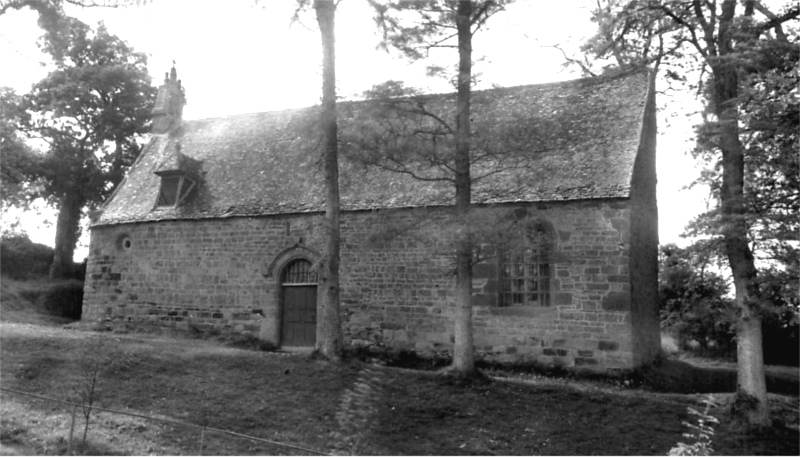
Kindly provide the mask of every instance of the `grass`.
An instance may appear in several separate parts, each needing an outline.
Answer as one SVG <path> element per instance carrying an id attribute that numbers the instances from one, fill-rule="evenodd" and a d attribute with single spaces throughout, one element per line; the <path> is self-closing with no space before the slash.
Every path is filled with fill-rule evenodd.
<path id="1" fill-rule="evenodd" d="M 655 393 L 601 382 L 493 372 L 492 378 L 466 385 L 438 373 L 372 366 L 373 407 L 367 420 L 370 425 L 357 450 L 362 454 L 505 454 L 509 455 L 664 454 L 681 438 L 687 407 L 699 401 L 697 395 Z M 139 335 L 105 334 L 108 346 L 127 361 L 104 374 L 97 403 L 102 407 L 209 426 L 330 452 L 341 450 L 338 417 L 345 397 L 367 365 L 357 361 L 337 366 L 300 355 L 248 351 L 223 346 L 211 341 Z M 36 325 L 4 323 L 0 329 L 0 382 L 3 387 L 59 398 L 68 396 L 70 381 L 78 375 L 75 357 L 95 333 Z M 197 454 L 200 436 L 198 429 L 99 412 L 93 417 L 87 454 Z M 59 405 L 3 392 L 0 437 L 3 446 L 38 454 L 64 454 L 69 425 L 68 410 Z M 713 444 L 721 454 L 799 454 L 797 397 L 771 395 L 777 426 L 760 435 L 741 436 L 725 429 L 724 411 L 717 415 L 724 421 Z M 212 433 L 205 437 L 204 454 L 284 454 L 288 450 Z M 720 394 L 718 400 L 730 403 L 730 394 Z"/>
<path id="2" fill-rule="evenodd" d="M 683 437 L 687 406 L 697 406 L 701 395 L 656 392 L 650 389 L 628 387 L 628 380 L 580 379 L 487 368 L 488 377 L 467 384 L 437 372 L 385 367 L 354 359 L 338 366 L 302 355 L 237 349 L 213 340 L 160 335 L 98 333 L 41 322 L 10 323 L 15 314 L 4 311 L 0 325 L 0 386 L 56 398 L 70 398 L 80 371 L 77 357 L 94 338 L 104 338 L 104 348 L 115 360 L 103 374 L 96 403 L 101 407 L 218 428 L 331 453 L 345 452 L 382 455 L 539 455 L 663 455 Z M 199 454 L 201 432 L 197 428 L 95 411 L 89 430 L 87 444 L 72 451 L 88 455 Z M 4 454 L 65 455 L 71 410 L 64 405 L 2 392 L 0 407 L 0 448 Z M 770 395 L 775 426 L 758 434 L 741 435 L 727 428 L 731 394 L 716 394 L 723 406 L 713 414 L 722 421 L 713 442 L 716 453 L 728 455 L 800 455 L 797 396 Z M 202 454 L 221 455 L 298 454 L 302 452 L 216 433 L 206 433 Z M 79 411 L 76 436 L 83 425 Z"/>

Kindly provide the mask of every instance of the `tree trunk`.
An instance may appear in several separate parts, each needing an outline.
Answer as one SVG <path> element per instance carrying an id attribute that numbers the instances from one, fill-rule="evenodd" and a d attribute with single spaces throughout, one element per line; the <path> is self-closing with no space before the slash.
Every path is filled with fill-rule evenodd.
<path id="1" fill-rule="evenodd" d="M 718 40 L 719 62 L 712 62 L 713 108 L 719 124 L 719 138 L 722 155 L 723 179 L 720 194 L 722 214 L 722 228 L 726 251 L 734 279 L 735 301 L 741 313 L 737 323 L 737 349 L 738 365 L 737 408 L 741 420 L 749 425 L 757 427 L 768 426 L 770 422 L 763 359 L 761 323 L 757 301 L 759 294 L 753 255 L 748 243 L 744 199 L 744 149 L 739 136 L 738 116 L 739 88 L 737 59 L 733 58 L 733 25 L 735 14 L 736 0 L 724 0 L 719 21 L 719 36 Z"/>
<path id="2" fill-rule="evenodd" d="M 471 28 L 471 20 L 473 5 L 471 1 L 459 1 L 456 16 L 456 21 L 458 37 L 459 67 L 457 90 L 455 171 L 456 218 L 459 225 L 457 233 L 456 272 L 456 301 L 454 347 L 452 370 L 461 375 L 466 376 L 472 375 L 475 371 L 472 319 L 472 247 L 468 231 L 468 217 L 471 201 L 470 148 L 471 133 L 470 118 L 472 33 Z"/>
<path id="3" fill-rule="evenodd" d="M 326 224 L 326 243 L 320 270 L 321 293 L 319 300 L 319 318 L 317 324 L 317 335 L 316 350 L 327 359 L 337 361 L 341 359 L 343 348 L 343 339 L 340 319 L 339 286 L 340 240 L 340 210 L 338 172 L 335 55 L 335 37 L 334 30 L 335 8 L 333 0 L 315 0 L 314 6 L 320 30 L 323 53 L 323 95 L 322 102 L 323 154 L 326 194 L 325 220 Z"/>
<path id="4" fill-rule="evenodd" d="M 61 200 L 57 221 L 54 254 L 49 274 L 51 279 L 56 280 L 72 277 L 73 273 L 73 258 L 78 235 L 82 205 L 79 198 L 72 192 L 68 192 Z"/>

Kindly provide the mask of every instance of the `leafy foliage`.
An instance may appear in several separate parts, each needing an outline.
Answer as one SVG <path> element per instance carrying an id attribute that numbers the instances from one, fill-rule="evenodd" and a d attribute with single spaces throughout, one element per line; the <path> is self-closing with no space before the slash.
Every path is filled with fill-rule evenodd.
<path id="1" fill-rule="evenodd" d="M 0 211 L 4 211 L 10 207 L 25 205 L 31 195 L 31 187 L 30 183 L 34 178 L 37 169 L 38 157 L 31 147 L 25 143 L 25 139 L 19 132 L 17 128 L 18 122 L 28 117 L 28 113 L 20 109 L 22 102 L 22 97 L 16 94 L 12 89 L 3 87 L 0 91 L 0 142 Z"/>
<path id="2" fill-rule="evenodd" d="M 53 267 L 58 278 L 71 260 L 79 233 L 80 212 L 86 207 L 93 208 L 108 197 L 141 150 L 138 137 L 147 131 L 155 90 L 151 85 L 144 55 L 133 51 L 125 42 L 110 33 L 101 23 L 95 32 L 90 27 L 75 19 L 65 18 L 61 38 L 68 37 L 67 41 L 51 40 L 46 34 L 41 46 L 55 61 L 56 67 L 48 76 L 33 86 L 32 91 L 17 101 L 16 111 L 26 114 L 18 116 L 16 128 L 33 138 L 43 140 L 48 146 L 47 152 L 37 165 L 35 176 L 37 195 L 59 208 Z"/>
<path id="3" fill-rule="evenodd" d="M 693 155 L 709 165 L 697 182 L 709 185 L 717 199 L 723 200 L 723 151 L 731 140 L 727 129 L 732 121 L 738 125 L 737 136 L 744 153 L 744 207 L 750 241 L 758 259 L 776 260 L 786 264 L 799 257 L 796 244 L 785 242 L 795 239 L 800 225 L 795 216 L 800 209 L 799 159 L 796 153 L 799 146 L 797 128 L 800 123 L 796 88 L 800 80 L 797 71 L 800 36 L 794 23 L 800 15 L 798 5 L 788 3 L 774 13 L 759 2 L 744 2 L 743 10 L 737 13 L 735 2 L 714 3 L 642 0 L 607 0 L 598 3 L 592 19 L 599 25 L 596 34 L 583 46 L 583 50 L 594 58 L 586 64 L 605 65 L 601 71 L 623 71 L 647 65 L 663 70 L 662 81 L 670 85 L 676 81 L 681 89 L 694 91 L 705 100 L 704 122 L 697 126 L 697 144 Z M 726 213 L 721 206 L 704 215 L 692 225 L 688 234 L 693 236 L 710 235 L 719 240 L 720 249 L 725 234 L 735 223 L 722 221 Z M 722 122 L 720 104 L 736 107 L 733 120 Z M 723 78 L 733 99 L 722 101 L 723 93 L 719 92 Z M 584 67 L 587 73 L 597 72 L 596 67 Z"/>
<path id="4" fill-rule="evenodd" d="M 65 32 L 67 16 L 65 15 L 64 6 L 69 5 L 85 8 L 90 7 L 96 7 L 115 8 L 121 6 L 127 6 L 142 3 L 142 0 L 104 0 L 100 1 L 96 0 L 3 0 L 0 4 L 0 16 L 10 11 L 29 8 L 37 13 L 38 17 L 38 25 L 46 34 L 48 41 L 57 42 L 63 45 L 69 39 L 60 35 Z"/>
<path id="5" fill-rule="evenodd" d="M 690 348 L 693 342 L 697 342 L 703 350 L 723 354 L 730 354 L 734 344 L 736 314 L 732 301 L 726 297 L 728 286 L 724 278 L 710 268 L 710 258 L 700 247 L 680 248 L 673 244 L 660 247 L 660 262 L 659 290 L 662 327 L 668 329 L 677 336 L 680 346 L 684 349 Z"/>
<path id="6" fill-rule="evenodd" d="M 719 273 L 723 257 L 719 252 L 719 247 L 712 241 L 698 242 L 688 248 L 680 248 L 672 244 L 660 247 L 660 265 L 659 284 L 661 319 L 662 327 L 676 336 L 682 349 L 708 355 L 733 357 L 735 353 L 738 311 L 729 295 L 730 290 L 726 279 Z M 770 364 L 796 366 L 800 364 L 800 297 L 797 292 L 798 284 L 792 278 L 792 274 L 783 269 L 771 268 L 761 270 L 758 279 L 762 299 L 761 310 L 763 334 L 763 354 L 765 363 Z"/>
<path id="7" fill-rule="evenodd" d="M 79 191 L 87 203 L 96 204 L 104 200 L 140 151 L 136 136 L 147 132 L 150 113 L 155 95 L 146 67 L 146 55 L 134 52 L 124 41 L 113 35 L 101 24 L 95 32 L 88 26 L 74 19 L 69 19 L 70 41 L 65 49 L 59 49 L 59 43 L 44 41 L 42 48 L 56 60 L 56 69 L 44 79 L 33 86 L 32 92 L 25 97 L 23 107 L 34 116 L 22 126 L 29 134 L 39 136 L 48 142 L 50 149 L 42 164 L 46 195 L 56 197 L 69 192 Z M 112 142 L 115 149 L 109 149 L 107 142 Z"/>
<path id="8" fill-rule="evenodd" d="M 767 364 L 794 366 L 800 366 L 800 289 L 800 284 L 797 279 L 797 270 L 774 268 L 760 270 L 758 279 L 765 311 L 763 320 L 764 358 Z"/>
<path id="9" fill-rule="evenodd" d="M 696 423 L 685 421 L 682 423 L 691 431 L 683 434 L 684 437 L 692 440 L 695 442 L 688 444 L 681 442 L 677 443 L 676 447 L 670 449 L 669 455 L 676 455 L 680 456 L 691 455 L 707 456 L 713 454 L 712 441 L 714 434 L 714 426 L 719 424 L 719 420 L 710 413 L 712 408 L 718 407 L 713 396 L 709 395 L 701 400 L 701 403 L 705 405 L 702 412 L 690 407 L 686 408 L 690 415 L 694 417 Z"/>
<path id="10" fill-rule="evenodd" d="M 739 109 L 742 128 L 741 139 L 744 146 L 744 170 L 746 183 L 744 196 L 749 239 L 757 259 L 767 264 L 779 264 L 794 274 L 794 282 L 800 279 L 797 275 L 800 252 L 795 241 L 800 228 L 800 221 L 796 216 L 800 211 L 800 158 L 796 152 L 800 147 L 798 128 L 800 124 L 800 102 L 794 93 L 800 81 L 796 68 L 800 61 L 800 35 L 789 29 L 793 42 L 770 40 L 758 41 L 746 54 L 750 58 L 746 70 Z M 697 129 L 698 141 L 693 155 L 710 165 L 696 182 L 708 185 L 717 197 L 722 185 L 721 159 L 716 153 L 719 143 L 719 133 L 714 124 L 703 124 Z M 721 238 L 718 210 L 700 216 L 690 228 L 690 235 Z"/>
<path id="11" fill-rule="evenodd" d="M 411 60 L 419 60 L 428 56 L 434 48 L 457 48 L 457 35 L 456 12 L 459 1 L 431 1 L 406 0 L 395 2 L 383 2 L 368 0 L 375 12 L 375 20 L 384 35 L 381 46 L 385 49 L 394 48 Z M 473 33 L 483 28 L 486 22 L 495 14 L 503 10 L 510 0 L 485 0 L 481 1 L 472 1 L 473 5 L 469 19 Z M 428 70 L 436 72 L 435 67 Z"/>
<path id="12" fill-rule="evenodd" d="M 45 245 L 32 242 L 26 234 L 3 234 L 0 244 L 0 270 L 4 276 L 14 279 L 27 279 L 46 276 L 53 256 L 53 249 Z"/>
<path id="13" fill-rule="evenodd" d="M 759 40 L 746 48 L 739 116 L 742 125 L 741 138 L 744 149 L 744 178 L 746 183 L 743 194 L 748 240 L 759 267 L 759 274 L 754 281 L 760 292 L 758 304 L 763 318 L 765 360 L 774 363 L 797 365 L 800 354 L 797 348 L 800 283 L 800 252 L 796 237 L 800 230 L 800 158 L 797 153 L 800 148 L 800 102 L 794 94 L 800 81 L 796 68 L 800 61 L 799 36 L 796 29 L 788 29 L 785 33 L 789 41 L 773 40 Z M 710 165 L 697 181 L 708 185 L 717 197 L 722 190 L 723 176 L 721 160 L 716 153 L 719 143 L 719 135 L 714 124 L 704 124 L 698 128 L 698 144 L 693 154 Z M 696 218 L 689 227 L 688 235 L 705 237 L 723 253 L 724 227 L 719 210 L 713 210 Z"/>
<path id="14" fill-rule="evenodd" d="M 722 240 L 735 285 L 735 302 L 740 312 L 737 327 L 740 358 L 748 357 L 748 363 L 740 362 L 740 392 L 756 399 L 759 406 L 748 413 L 748 424 L 766 426 L 769 418 L 762 358 L 754 354 L 761 351 L 761 304 L 755 259 L 751 244 L 753 235 L 753 202 L 769 200 L 771 193 L 754 199 L 753 189 L 769 191 L 792 181 L 761 174 L 760 168 L 747 165 L 754 149 L 773 149 L 776 144 L 792 143 L 791 136 L 781 135 L 773 140 L 770 135 L 749 135 L 760 119 L 773 132 L 779 124 L 763 114 L 765 105 L 774 105 L 786 113 L 788 104 L 755 103 L 760 109 L 748 104 L 748 95 L 754 87 L 770 96 L 752 100 L 771 100 L 782 84 L 774 78 L 751 78 L 753 74 L 769 75 L 769 69 L 781 66 L 792 53 L 788 47 L 797 47 L 796 35 L 790 39 L 783 26 L 800 17 L 800 5 L 789 1 L 779 14 L 774 13 L 761 2 L 728 0 L 717 2 L 670 0 L 632 0 L 619 2 L 610 0 L 608 12 L 600 9 L 598 39 L 587 47 L 599 57 L 614 55 L 621 70 L 628 63 L 624 57 L 633 54 L 635 64 L 654 62 L 656 67 L 665 62 L 672 64 L 664 73 L 673 80 L 687 82 L 687 74 L 698 81 L 694 88 L 702 95 L 705 107 L 703 124 L 698 128 L 697 151 L 710 159 L 715 168 L 706 175 L 715 186 L 719 204 L 714 218 L 706 224 Z M 780 214 L 786 201 L 776 207 L 772 204 L 758 205 L 762 213 L 754 212 L 764 234 L 780 235 L 774 224 L 766 221 L 782 218 L 764 217 L 763 210 L 767 208 Z M 771 151 L 756 160 L 767 162 L 766 157 L 779 157 L 778 151 Z M 780 49 L 774 54 L 764 49 Z M 766 86 L 776 89 L 763 92 Z M 752 118 L 743 113 L 755 113 Z"/>
<path id="15" fill-rule="evenodd" d="M 689 32 L 675 24 L 650 2 L 644 1 L 606 0 L 597 2 L 597 7 L 592 13 L 592 21 L 597 24 L 597 32 L 580 48 L 584 53 L 592 56 L 593 60 L 586 58 L 582 60 L 571 59 L 571 63 L 579 65 L 585 74 L 593 76 L 597 73 L 611 73 L 649 66 L 658 68 L 662 60 L 675 56 L 675 51 L 681 47 L 686 40 L 681 34 Z"/>

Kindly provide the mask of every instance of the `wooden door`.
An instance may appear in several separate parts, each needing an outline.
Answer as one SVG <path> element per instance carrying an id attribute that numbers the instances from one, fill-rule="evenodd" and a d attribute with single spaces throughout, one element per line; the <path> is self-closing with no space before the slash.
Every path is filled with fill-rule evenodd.
<path id="1" fill-rule="evenodd" d="M 314 346 L 316 329 L 316 285 L 312 286 L 284 286 L 283 334 L 282 341 L 282 346 Z"/>
<path id="2" fill-rule="evenodd" d="M 314 346 L 316 333 L 317 295 L 316 276 L 311 270 L 311 263 L 305 260 L 299 259 L 290 264 L 284 271 L 282 277 L 283 299 L 282 326 L 282 336 L 281 341 L 283 346 Z"/>

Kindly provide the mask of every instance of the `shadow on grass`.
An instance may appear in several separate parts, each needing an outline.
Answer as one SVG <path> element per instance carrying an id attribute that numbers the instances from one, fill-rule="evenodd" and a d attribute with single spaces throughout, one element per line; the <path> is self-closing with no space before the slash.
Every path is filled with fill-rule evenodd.
<path id="1" fill-rule="evenodd" d="M 545 365 L 534 363 L 499 363 L 482 360 L 476 362 L 477 368 L 489 372 L 498 372 L 510 374 L 534 374 L 554 378 L 597 381 L 628 387 L 639 387 L 662 393 L 677 393 L 682 394 L 735 392 L 737 385 L 737 374 L 735 369 L 722 367 L 703 367 L 670 358 L 664 358 L 655 364 L 635 371 L 624 370 L 603 372 L 577 371 L 562 367 Z M 424 357 L 412 351 L 394 351 L 369 348 L 363 348 L 348 351 L 347 357 L 366 363 L 380 363 L 387 366 L 426 371 L 436 371 L 446 368 L 451 362 L 449 354 L 438 354 L 432 357 Z M 789 377 L 766 373 L 768 393 L 798 396 L 800 392 L 800 381 L 795 377 Z"/>
<path id="2" fill-rule="evenodd" d="M 663 392 L 688 394 L 693 393 L 710 393 L 735 392 L 737 385 L 737 372 L 729 368 L 699 367 L 686 362 L 666 358 L 659 363 L 643 369 L 636 373 L 636 376 L 641 378 L 642 384 L 656 391 Z M 800 395 L 800 385 L 797 379 L 793 379 L 767 374 L 766 379 L 768 392 L 772 393 L 796 396 Z"/>

